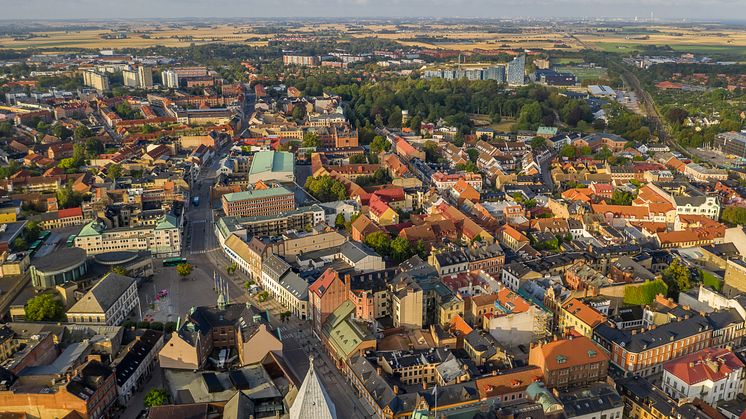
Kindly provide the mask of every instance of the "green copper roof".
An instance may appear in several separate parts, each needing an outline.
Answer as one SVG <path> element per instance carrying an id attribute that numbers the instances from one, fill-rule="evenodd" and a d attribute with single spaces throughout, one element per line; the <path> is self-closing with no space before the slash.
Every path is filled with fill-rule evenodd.
<path id="1" fill-rule="evenodd" d="M 293 172 L 294 168 L 294 157 L 292 153 L 288 152 L 261 151 L 254 154 L 250 169 L 250 174 L 254 174 L 268 172 Z"/>
<path id="2" fill-rule="evenodd" d="M 84 226 L 81 230 L 77 237 L 83 237 L 96 236 L 100 235 L 103 230 L 103 227 L 100 222 L 96 221 L 91 221 Z"/>
<path id="3" fill-rule="evenodd" d="M 225 194 L 223 197 L 226 201 L 231 202 L 252 199 L 272 197 L 286 195 L 293 193 L 286 188 L 281 186 L 272 188 L 246 191 Z"/>
<path id="4" fill-rule="evenodd" d="M 355 305 L 348 300 L 341 304 L 329 317 L 326 321 L 323 328 L 323 333 L 327 336 L 328 340 L 334 348 L 338 355 L 348 357 L 366 337 L 366 333 L 354 324 L 351 318 L 355 310 Z"/>
<path id="5" fill-rule="evenodd" d="M 173 229 L 177 228 L 178 221 L 177 220 L 175 216 L 168 214 L 162 218 L 156 226 L 155 229 L 158 230 L 169 229 Z"/>

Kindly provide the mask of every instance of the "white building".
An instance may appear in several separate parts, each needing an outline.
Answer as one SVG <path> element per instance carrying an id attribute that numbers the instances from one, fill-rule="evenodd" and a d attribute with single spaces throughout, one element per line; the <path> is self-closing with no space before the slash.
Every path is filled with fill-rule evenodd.
<path id="1" fill-rule="evenodd" d="M 137 288 L 137 281 L 133 278 L 109 272 L 100 280 L 66 312 L 67 321 L 71 323 L 84 323 L 104 325 L 121 325 L 132 311 L 139 308 L 140 303 Z"/>
<path id="2" fill-rule="evenodd" d="M 163 86 L 169 88 L 179 88 L 179 78 L 177 73 L 170 70 L 166 70 L 161 73 L 162 83 Z"/>
<path id="3" fill-rule="evenodd" d="M 720 206 L 717 196 L 679 196 L 681 195 L 673 197 L 677 215 L 701 215 L 716 220 L 719 218 Z"/>
<path id="4" fill-rule="evenodd" d="M 152 69 L 148 67 L 140 66 L 137 70 L 138 79 L 138 83 L 141 88 L 149 89 L 153 87 Z"/>
<path id="5" fill-rule="evenodd" d="M 291 266 L 281 257 L 271 253 L 262 264 L 262 268 L 261 287 L 293 314 L 302 320 L 308 319 L 308 283 L 291 270 Z"/>
<path id="6" fill-rule="evenodd" d="M 731 400 L 744 391 L 744 363 L 729 349 L 722 349 L 708 348 L 668 362 L 664 366 L 662 380 L 663 390 L 673 398 L 678 399 L 688 399 L 699 398 L 714 407 L 718 402 Z"/>
<path id="7" fill-rule="evenodd" d="M 93 221 L 85 225 L 75 239 L 75 246 L 86 250 L 88 255 L 117 251 L 147 250 L 152 252 L 155 257 L 175 257 L 181 254 L 181 237 L 177 219 L 171 215 L 166 215 L 155 224 L 155 225 L 106 229 L 103 223 L 99 221 Z"/>

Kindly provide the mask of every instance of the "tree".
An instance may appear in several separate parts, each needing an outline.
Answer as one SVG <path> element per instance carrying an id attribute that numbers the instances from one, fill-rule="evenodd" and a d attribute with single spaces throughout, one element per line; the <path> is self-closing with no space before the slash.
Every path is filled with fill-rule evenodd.
<path id="1" fill-rule="evenodd" d="M 615 189 L 613 193 L 611 200 L 612 204 L 617 205 L 630 205 L 634 199 L 634 195 L 630 193 L 619 189 Z"/>
<path id="2" fill-rule="evenodd" d="M 673 124 L 680 125 L 684 122 L 689 115 L 688 111 L 682 108 L 676 107 L 672 107 L 666 111 L 665 116 L 666 120 Z"/>
<path id="3" fill-rule="evenodd" d="M 127 276 L 129 275 L 129 271 L 125 268 L 122 266 L 115 266 L 110 270 L 114 273 L 120 275 Z"/>
<path id="4" fill-rule="evenodd" d="M 183 263 L 176 266 L 176 270 L 177 272 L 180 276 L 185 277 L 189 276 L 193 269 L 192 265 L 188 263 Z"/>
<path id="5" fill-rule="evenodd" d="M 105 151 L 104 145 L 95 137 L 92 137 L 85 140 L 85 150 L 87 158 L 93 158 L 97 156 Z"/>
<path id="6" fill-rule="evenodd" d="M 426 156 L 426 162 L 439 163 L 443 160 L 440 149 L 438 147 L 437 143 L 429 140 L 424 143 L 423 148 L 425 152 Z"/>
<path id="7" fill-rule="evenodd" d="M 80 125 L 75 128 L 73 135 L 76 140 L 81 140 L 92 136 L 92 134 L 90 130 L 87 126 L 83 125 Z"/>
<path id="8" fill-rule="evenodd" d="M 364 243 L 373 249 L 381 255 L 388 255 L 390 248 L 390 240 L 389 236 L 385 232 L 377 231 L 367 235 L 364 239 Z"/>
<path id="9" fill-rule="evenodd" d="M 367 163 L 366 155 L 362 154 L 356 154 L 351 156 L 350 155 L 349 162 L 351 164 L 363 164 Z"/>
<path id="10" fill-rule="evenodd" d="M 479 151 L 474 148 L 470 148 L 466 150 L 470 162 L 475 163 L 476 163 L 479 157 Z"/>
<path id="11" fill-rule="evenodd" d="M 295 105 L 297 106 L 294 106 L 291 114 L 294 119 L 297 120 L 302 120 L 305 118 L 306 114 L 306 110 L 305 106 L 299 105 Z"/>
<path id="12" fill-rule="evenodd" d="M 145 395 L 144 402 L 144 406 L 148 408 L 164 405 L 168 403 L 168 394 L 165 389 L 159 388 L 153 388 Z"/>
<path id="13" fill-rule="evenodd" d="M 317 177 L 308 177 L 304 185 L 306 190 L 317 199 L 322 202 L 328 202 L 347 199 L 347 191 L 345 185 L 327 175 Z"/>
<path id="14" fill-rule="evenodd" d="M 414 255 L 415 251 L 412 247 L 410 242 L 406 239 L 402 237 L 397 237 L 390 242 L 390 251 L 392 259 L 398 263 L 403 261 L 409 258 Z"/>
<path id="15" fill-rule="evenodd" d="M 559 154 L 561 157 L 565 157 L 571 159 L 573 159 L 577 157 L 577 151 L 575 147 L 569 144 L 565 144 L 560 150 Z"/>
<path id="16" fill-rule="evenodd" d="M 345 227 L 346 220 L 344 214 L 342 213 L 338 213 L 335 219 L 335 227 L 339 229 L 341 229 Z"/>
<path id="17" fill-rule="evenodd" d="M 266 291 L 262 291 L 258 293 L 257 296 L 258 301 L 263 303 L 263 302 L 267 301 L 269 297 L 269 293 Z"/>
<path id="18" fill-rule="evenodd" d="M 117 164 L 113 164 L 108 167 L 106 171 L 107 177 L 108 177 L 112 180 L 115 180 L 122 176 L 122 169 L 121 165 Z"/>
<path id="19" fill-rule="evenodd" d="M 48 293 L 41 294 L 29 300 L 25 308 L 25 319 L 31 321 L 56 321 L 61 320 L 64 316 L 64 308 L 62 302 L 57 299 L 55 295 Z"/>
<path id="20" fill-rule="evenodd" d="M 381 136 L 376 135 L 370 145 L 370 149 L 372 154 L 378 154 L 382 151 L 389 151 L 391 147 L 391 143 Z"/>
<path id="21" fill-rule="evenodd" d="M 74 133 L 64 125 L 60 123 L 56 123 L 52 128 L 51 131 L 52 135 L 53 135 L 61 139 L 65 139 L 70 137 Z"/>
<path id="22" fill-rule="evenodd" d="M 746 208 L 733 206 L 726 206 L 721 215 L 721 220 L 730 224 L 737 225 L 746 225 Z"/>
<path id="23" fill-rule="evenodd" d="M 28 242 L 22 237 L 18 237 L 13 241 L 12 246 L 15 251 L 24 251 L 28 249 Z"/>
<path id="24" fill-rule="evenodd" d="M 546 139 L 542 137 L 536 136 L 538 137 L 533 137 L 529 142 L 529 144 L 533 150 L 544 148 L 546 147 Z"/>
<path id="25" fill-rule="evenodd" d="M 672 263 L 661 272 L 661 277 L 668 287 L 668 295 L 677 299 L 679 292 L 690 290 L 691 286 L 692 274 L 689 268 L 678 259 L 674 259 Z"/>
<path id="26" fill-rule="evenodd" d="M 323 145 L 318 135 L 314 132 L 306 132 L 304 135 L 302 143 L 301 142 L 302 147 L 309 147 L 318 148 Z"/>

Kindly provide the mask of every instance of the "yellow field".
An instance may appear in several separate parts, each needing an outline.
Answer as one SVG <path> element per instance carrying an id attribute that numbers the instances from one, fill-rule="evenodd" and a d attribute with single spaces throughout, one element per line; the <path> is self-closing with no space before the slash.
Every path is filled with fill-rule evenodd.
<path id="1" fill-rule="evenodd" d="M 133 30 L 146 33 L 149 38 L 144 38 L 138 33 L 128 32 L 128 38 L 122 39 L 103 39 L 102 36 L 106 34 L 114 35 L 116 33 L 105 30 L 67 31 L 45 32 L 36 34 L 44 36 L 23 40 L 16 40 L 10 37 L 0 37 L 0 48 L 24 49 L 29 48 L 67 48 L 71 49 L 82 48 L 107 49 L 126 48 L 141 48 L 154 46 L 185 47 L 191 44 L 202 44 L 214 42 L 233 43 L 242 43 L 252 45 L 266 45 L 266 35 L 252 34 L 249 26 L 220 25 L 211 27 L 182 27 L 176 28 L 164 27 L 138 27 Z"/>
<path id="2" fill-rule="evenodd" d="M 574 50 L 589 48 L 626 53 L 645 45 L 668 45 L 677 50 L 701 54 L 726 52 L 746 55 L 746 31 L 724 30 L 703 27 L 699 28 L 680 28 L 668 26 L 655 26 L 650 28 L 661 32 L 634 36 L 605 32 L 594 33 L 589 31 L 579 32 L 574 37 L 553 29 L 539 26 L 522 28 L 522 33 L 493 33 L 475 31 L 473 25 L 447 25 L 439 24 L 427 25 L 405 24 L 401 25 L 383 24 L 356 25 L 341 23 L 323 23 L 303 25 L 289 29 L 288 34 L 308 35 L 336 33 L 358 38 L 374 37 L 396 41 L 405 46 L 466 51 L 477 49 L 557 49 L 556 45 L 562 43 L 570 47 L 562 50 Z M 128 39 L 102 39 L 103 35 L 117 33 L 107 30 L 60 31 L 38 32 L 36 38 L 16 40 L 10 37 L 0 37 L 0 48 L 23 49 L 27 48 L 94 49 L 139 48 L 155 46 L 183 47 L 218 42 L 263 46 L 275 35 L 256 34 L 251 24 L 218 24 L 207 27 L 196 27 L 188 24 L 172 25 L 153 23 L 135 23 L 119 26 L 127 29 Z M 438 38 L 438 40 L 414 40 L 418 37 Z"/>

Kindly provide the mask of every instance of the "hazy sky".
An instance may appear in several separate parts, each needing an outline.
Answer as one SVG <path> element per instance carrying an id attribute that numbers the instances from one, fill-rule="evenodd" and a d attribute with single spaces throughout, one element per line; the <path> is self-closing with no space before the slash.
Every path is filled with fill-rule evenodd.
<path id="1" fill-rule="evenodd" d="M 33 0 L 0 0 L 0 10 L 4 11 L 0 18 L 23 18 L 27 19 L 114 18 L 195 17 L 398 17 L 564 17 L 649 17 L 652 11 L 656 17 L 665 18 L 724 19 L 746 20 L 746 0 L 279 0 Z"/>

